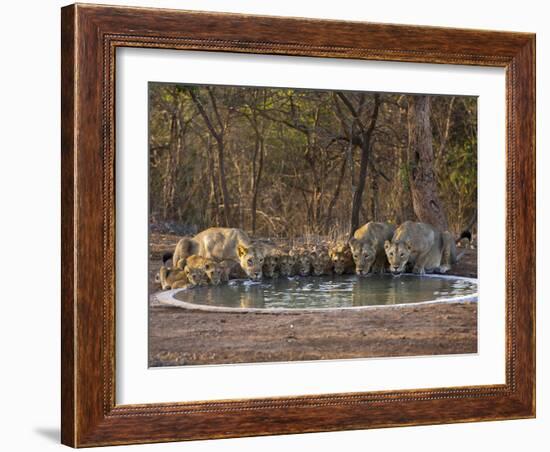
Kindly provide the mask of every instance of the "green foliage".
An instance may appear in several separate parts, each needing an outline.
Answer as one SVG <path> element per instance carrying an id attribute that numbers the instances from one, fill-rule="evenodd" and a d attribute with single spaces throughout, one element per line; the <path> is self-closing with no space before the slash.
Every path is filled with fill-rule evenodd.
<path id="1" fill-rule="evenodd" d="M 455 231 L 459 231 L 466 225 L 476 210 L 477 202 L 477 99 L 472 97 L 456 98 L 450 113 L 449 141 L 436 162 L 436 168 L 440 195 L 447 207 L 449 221 Z M 441 136 L 434 138 L 434 145 L 436 149 L 441 146 Z M 440 99 L 440 103 L 447 101 L 447 108 L 449 101 L 445 99 Z"/>

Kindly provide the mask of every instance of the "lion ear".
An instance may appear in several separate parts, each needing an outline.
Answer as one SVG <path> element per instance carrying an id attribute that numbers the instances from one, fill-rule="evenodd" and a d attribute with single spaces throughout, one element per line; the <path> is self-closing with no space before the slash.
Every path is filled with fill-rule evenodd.
<path id="1" fill-rule="evenodd" d="M 247 248 L 241 245 L 238 245 L 237 251 L 239 258 L 241 258 L 247 254 L 248 250 Z"/>
<path id="2" fill-rule="evenodd" d="M 349 245 L 352 247 L 356 246 L 358 242 L 358 241 L 355 237 L 351 237 L 349 241 Z"/>
<path id="3" fill-rule="evenodd" d="M 412 244 L 410 240 L 407 240 L 405 244 L 406 244 L 407 249 L 410 251 L 412 250 Z"/>
<path id="4" fill-rule="evenodd" d="M 385 250 L 388 250 L 390 248 L 391 244 L 391 243 L 389 240 L 385 240 L 384 245 Z"/>

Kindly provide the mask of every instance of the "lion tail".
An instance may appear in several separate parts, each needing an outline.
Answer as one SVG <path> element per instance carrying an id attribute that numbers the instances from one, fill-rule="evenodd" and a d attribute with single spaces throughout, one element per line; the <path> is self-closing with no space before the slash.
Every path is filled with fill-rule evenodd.
<path id="1" fill-rule="evenodd" d="M 455 263 L 459 262 L 462 257 L 463 257 L 466 252 L 467 251 L 463 251 L 459 253 L 458 253 L 455 258 Z"/>
<path id="2" fill-rule="evenodd" d="M 463 231 L 462 231 L 458 238 L 454 242 L 458 244 L 462 239 L 467 239 L 470 243 L 472 239 L 472 234 L 470 230 L 465 230 Z"/>
<path id="3" fill-rule="evenodd" d="M 166 265 L 166 262 L 173 258 L 173 254 L 172 252 L 168 252 L 164 254 L 163 253 L 162 259 L 163 265 Z"/>
<path id="4" fill-rule="evenodd" d="M 473 242 L 472 241 L 472 229 L 476 223 L 477 219 L 477 208 L 475 208 L 473 213 L 470 219 L 457 239 L 455 243 L 459 243 L 464 238 L 468 239 L 469 243 Z"/>

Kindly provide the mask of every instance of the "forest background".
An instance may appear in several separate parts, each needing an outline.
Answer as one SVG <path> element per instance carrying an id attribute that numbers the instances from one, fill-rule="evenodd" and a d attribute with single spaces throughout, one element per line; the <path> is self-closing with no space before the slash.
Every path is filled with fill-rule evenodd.
<path id="1" fill-rule="evenodd" d="M 398 224 L 406 220 L 423 221 L 456 234 L 475 226 L 477 215 L 477 98 L 469 96 L 422 95 L 228 86 L 203 86 L 157 83 L 149 83 L 149 199 L 151 227 L 183 234 L 192 234 L 212 226 L 238 227 L 255 236 L 289 238 L 317 235 L 344 238 L 367 221 L 391 221 Z"/>

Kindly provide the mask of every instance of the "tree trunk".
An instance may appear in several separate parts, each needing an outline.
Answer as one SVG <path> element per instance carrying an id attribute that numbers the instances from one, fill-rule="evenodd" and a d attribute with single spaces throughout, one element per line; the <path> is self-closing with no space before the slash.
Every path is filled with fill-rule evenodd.
<path id="1" fill-rule="evenodd" d="M 347 157 L 343 157 L 340 169 L 340 173 L 338 179 L 333 195 L 330 201 L 328 206 L 327 211 L 325 222 L 325 233 L 328 233 L 330 228 L 330 223 L 332 219 L 332 212 L 335 205 L 340 195 L 341 189 L 345 174 L 346 170 L 347 163 Z"/>
<path id="2" fill-rule="evenodd" d="M 369 150 L 369 146 L 365 144 L 362 146 L 361 153 L 360 167 L 359 171 L 358 182 L 353 196 L 351 218 L 351 225 L 350 236 L 358 229 L 359 225 L 359 217 L 362 200 L 367 173 L 367 165 Z"/>
<path id="3" fill-rule="evenodd" d="M 210 89 L 208 89 L 211 101 L 211 105 L 214 115 L 218 122 L 219 131 L 217 131 L 212 119 L 208 114 L 200 99 L 193 90 L 189 90 L 189 93 L 197 109 L 204 121 L 211 134 L 217 142 L 218 156 L 218 167 L 219 173 L 218 175 L 222 193 L 223 209 L 224 218 L 225 222 L 225 226 L 231 226 L 231 213 L 230 215 L 231 204 L 228 189 L 227 191 L 226 175 L 224 159 L 225 150 L 224 137 L 225 128 L 216 104 L 214 95 Z"/>
<path id="4" fill-rule="evenodd" d="M 448 230 L 448 223 L 445 209 L 437 193 L 437 182 L 434 167 L 434 160 L 432 131 L 430 119 L 431 105 L 429 96 L 410 96 L 408 110 L 409 142 L 408 154 L 409 158 L 409 178 L 414 212 L 420 221 L 431 224 L 443 231 Z"/>
<path id="5" fill-rule="evenodd" d="M 164 221 L 170 220 L 174 220 L 175 188 L 176 183 L 177 161 L 179 153 L 180 136 L 179 132 L 178 121 L 174 114 L 171 121 L 170 142 L 169 152 L 167 154 L 166 160 L 165 175 L 163 183 L 163 201 L 162 216 Z"/>
<path id="6" fill-rule="evenodd" d="M 351 224 L 350 237 L 358 229 L 361 204 L 367 175 L 367 166 L 369 158 L 372 134 L 374 130 L 378 116 L 380 103 L 380 94 L 374 94 L 374 106 L 368 129 L 362 132 L 361 156 L 359 174 L 357 184 L 352 203 Z"/>
<path id="7" fill-rule="evenodd" d="M 402 146 L 399 152 L 397 172 L 395 179 L 397 181 L 396 192 L 396 221 L 398 225 L 408 220 L 416 220 L 413 207 L 410 186 L 410 172 L 407 149 L 407 146 Z"/>
<path id="8" fill-rule="evenodd" d="M 210 185 L 210 203 L 212 207 L 212 215 L 215 219 L 214 224 L 220 224 L 220 201 L 217 189 L 216 178 L 215 164 L 214 160 L 213 151 L 210 142 L 210 135 L 208 138 L 207 151 L 208 149 L 208 162 Z M 212 219 L 210 221 L 212 224 Z"/>
<path id="9" fill-rule="evenodd" d="M 224 218 L 226 227 L 231 227 L 231 216 L 230 211 L 231 207 L 231 203 L 227 187 L 225 166 L 224 159 L 224 143 L 221 137 L 217 141 L 218 156 L 219 174 L 219 181 L 222 193 L 223 209 Z"/>
<path id="10" fill-rule="evenodd" d="M 377 203 L 378 197 L 378 182 L 377 175 L 373 172 L 371 179 L 370 202 L 370 216 L 369 221 L 377 221 L 378 217 L 378 201 Z"/>
<path id="11" fill-rule="evenodd" d="M 257 201 L 259 190 L 260 181 L 262 176 L 263 169 L 264 153 L 264 145 L 263 138 L 259 135 L 257 136 L 258 144 L 259 159 L 257 175 L 254 176 L 254 181 L 252 203 L 251 207 L 252 221 L 252 234 L 255 234 L 256 230 L 257 210 Z"/>

